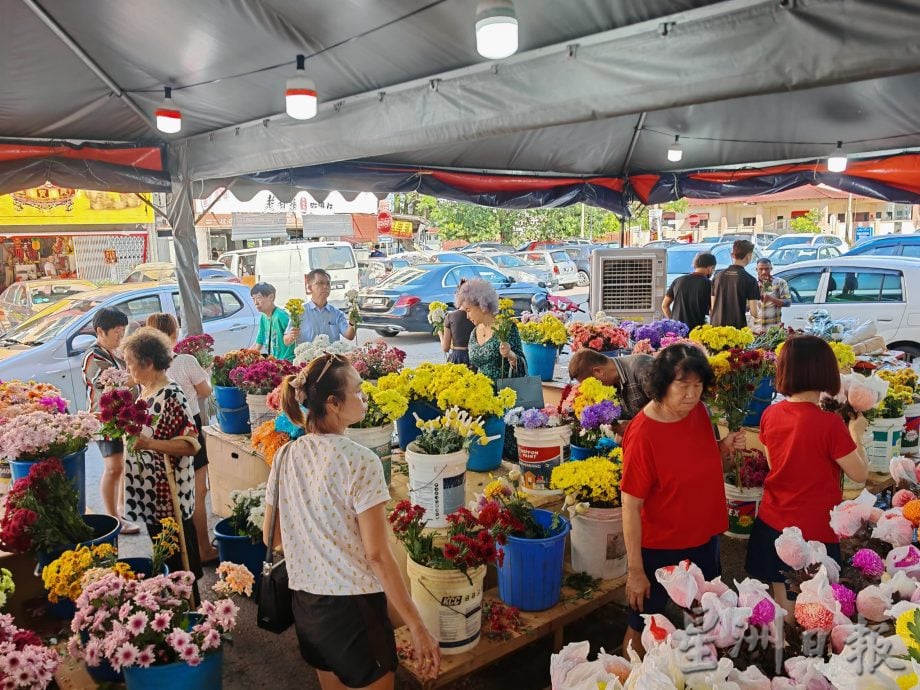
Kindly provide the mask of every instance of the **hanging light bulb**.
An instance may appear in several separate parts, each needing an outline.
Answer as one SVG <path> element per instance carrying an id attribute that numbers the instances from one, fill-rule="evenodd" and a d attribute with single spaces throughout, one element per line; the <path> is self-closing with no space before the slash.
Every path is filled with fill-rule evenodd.
<path id="1" fill-rule="evenodd" d="M 155 111 L 156 122 L 156 126 L 158 130 L 168 134 L 174 134 L 180 132 L 182 123 L 181 116 L 181 112 L 173 107 L 173 103 L 171 97 L 171 87 L 164 87 L 164 102 L 163 107 L 159 108 Z"/>
<path id="2" fill-rule="evenodd" d="M 827 161 L 827 167 L 829 172 L 839 173 L 845 171 L 847 166 L 847 158 L 842 149 L 842 141 L 837 141 L 837 147 Z"/>
<path id="3" fill-rule="evenodd" d="M 487 59 L 502 59 L 513 55 L 518 49 L 518 24 L 512 0 L 485 0 L 477 6 L 475 27 L 477 52 Z"/>
<path id="4" fill-rule="evenodd" d="M 287 114 L 294 119 L 305 120 L 316 117 L 318 101 L 315 82 L 305 75 L 305 55 L 297 55 L 297 74 L 287 80 L 285 96 L 286 110 Z"/>
<path id="5" fill-rule="evenodd" d="M 670 162 L 679 162 L 682 158 L 683 153 L 681 144 L 679 142 L 679 135 L 676 135 L 673 143 L 669 147 L 667 153 L 667 157 Z"/>

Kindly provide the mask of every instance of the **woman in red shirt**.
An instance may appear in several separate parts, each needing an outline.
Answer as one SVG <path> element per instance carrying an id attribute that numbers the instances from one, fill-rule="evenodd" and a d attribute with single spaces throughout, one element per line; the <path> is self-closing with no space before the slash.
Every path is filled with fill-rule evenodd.
<path id="1" fill-rule="evenodd" d="M 775 549 L 775 541 L 786 527 L 799 526 L 805 539 L 824 542 L 829 555 L 839 561 L 841 557 L 839 539 L 830 527 L 829 512 L 842 501 L 841 470 L 855 482 L 865 481 L 868 471 L 867 459 L 860 440 L 868 424 L 861 415 L 846 425 L 839 415 L 821 410 L 819 403 L 822 392 L 836 396 L 841 386 L 837 362 L 830 346 L 822 339 L 812 336 L 800 336 L 789 339 L 782 348 L 777 361 L 776 388 L 786 399 L 770 406 L 762 416 L 759 438 L 764 445 L 770 470 L 764 483 L 764 494 L 748 545 L 746 570 L 753 577 L 773 584 L 774 598 L 791 612 L 792 607 L 787 598 L 783 571 L 790 570 L 779 558 Z"/>
<path id="2" fill-rule="evenodd" d="M 718 535 L 728 527 L 723 478 L 723 458 L 745 445 L 742 432 L 729 433 L 723 441 L 717 441 L 709 415 L 700 398 L 715 378 L 704 354 L 696 347 L 674 344 L 662 350 L 645 371 L 644 387 L 651 400 L 629 424 L 623 439 L 624 463 L 621 485 L 623 521 L 628 565 L 626 588 L 629 606 L 629 625 L 623 644 L 624 651 L 630 643 L 639 654 L 644 653 L 640 640 L 643 623 L 640 614 L 663 613 L 669 597 L 653 575 L 658 568 L 676 565 L 686 558 L 698 565 L 709 580 L 721 573 Z"/>

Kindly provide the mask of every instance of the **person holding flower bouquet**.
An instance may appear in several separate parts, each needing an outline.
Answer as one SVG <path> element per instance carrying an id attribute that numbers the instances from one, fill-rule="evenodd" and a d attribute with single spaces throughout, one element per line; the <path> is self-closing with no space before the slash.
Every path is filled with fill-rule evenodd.
<path id="1" fill-rule="evenodd" d="M 764 445 L 770 469 L 764 482 L 764 495 L 749 539 L 746 568 L 751 577 L 773 584 L 773 597 L 791 612 L 783 572 L 790 569 L 778 557 L 773 545 L 785 527 L 799 527 L 805 539 L 823 542 L 829 555 L 839 562 L 841 558 L 839 538 L 828 522 L 828 514 L 842 499 L 841 471 L 855 482 L 864 482 L 868 475 L 868 461 L 860 440 L 868 424 L 861 414 L 846 425 L 838 414 L 822 410 L 820 404 L 821 394 L 837 395 L 842 384 L 834 352 L 824 340 L 815 336 L 797 336 L 786 341 L 777 359 L 776 388 L 786 399 L 768 407 L 762 416 L 759 438 Z"/>
<path id="2" fill-rule="evenodd" d="M 343 311 L 328 303 L 331 286 L 331 275 L 323 269 L 314 269 L 307 274 L 306 281 L 310 300 L 305 304 L 300 325 L 296 328 L 292 323 L 284 333 L 284 343 L 290 346 L 313 341 L 318 335 L 325 334 L 333 344 L 343 338 L 347 340 L 355 340 L 357 321 L 351 322 L 349 317 Z"/>
<path id="3" fill-rule="evenodd" d="M 392 553 L 385 509 L 390 496 L 378 455 L 344 436 L 347 427 L 363 420 L 367 409 L 360 376 L 344 356 L 324 353 L 282 384 L 282 410 L 307 433 L 278 450 L 267 484 L 263 537 L 267 544 L 273 521 L 284 548 L 296 630 L 302 657 L 317 671 L 322 688 L 391 688 L 398 663 L 394 632 L 387 611 L 388 600 L 409 627 L 415 656 L 423 672 L 436 677 L 440 661 L 439 643 L 429 634 L 411 598 Z"/>
<path id="4" fill-rule="evenodd" d="M 195 475 L 195 509 L 193 517 L 197 535 L 199 552 L 203 563 L 214 563 L 218 557 L 217 551 L 210 543 L 207 521 L 207 507 L 205 501 L 208 490 L 208 459 L 205 440 L 203 433 L 203 422 L 200 409 L 199 398 L 206 398 L 211 394 L 210 375 L 201 365 L 195 357 L 189 354 L 175 354 L 167 372 L 170 379 L 179 384 L 189 404 L 198 433 L 197 437 L 200 447 L 194 458 L 193 466 Z M 178 335 L 178 323 L 174 316 L 166 313 L 155 313 L 147 317 L 146 325 L 163 333 L 175 347 Z"/>
<path id="5" fill-rule="evenodd" d="M 676 565 L 686 558 L 699 566 L 708 580 L 720 575 L 719 535 L 728 528 L 723 477 L 723 460 L 745 445 L 744 432 L 729 433 L 720 442 L 716 439 L 708 412 L 701 397 L 714 382 L 715 376 L 704 354 L 697 348 L 682 343 L 663 348 L 645 372 L 646 391 L 651 400 L 631 422 L 623 438 L 623 472 L 620 486 L 623 511 L 623 525 L 628 564 L 626 589 L 629 607 L 629 627 L 622 646 L 626 650 L 628 642 L 641 651 L 642 614 L 663 613 L 668 599 L 667 593 L 653 575 L 658 568 Z"/>

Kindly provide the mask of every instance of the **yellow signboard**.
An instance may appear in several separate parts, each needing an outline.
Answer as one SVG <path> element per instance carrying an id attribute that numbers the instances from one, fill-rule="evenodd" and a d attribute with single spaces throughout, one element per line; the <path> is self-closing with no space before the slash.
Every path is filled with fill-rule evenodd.
<path id="1" fill-rule="evenodd" d="M 102 192 L 58 187 L 46 184 L 41 187 L 21 191 L 6 195 L 0 195 L 0 226 L 69 225 L 111 225 L 153 223 L 153 210 L 133 193 Z M 150 194 L 143 194 L 144 199 L 150 202 Z"/>
<path id="2" fill-rule="evenodd" d="M 411 238 L 413 234 L 413 224 L 409 221 L 393 220 L 391 226 L 391 234 L 396 237 L 400 237 Z"/>

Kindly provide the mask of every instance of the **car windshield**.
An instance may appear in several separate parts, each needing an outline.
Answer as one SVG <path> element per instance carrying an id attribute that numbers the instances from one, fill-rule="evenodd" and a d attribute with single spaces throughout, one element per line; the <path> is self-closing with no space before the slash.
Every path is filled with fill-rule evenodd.
<path id="1" fill-rule="evenodd" d="M 521 257 L 527 264 L 534 266 L 546 266 L 547 261 L 545 256 L 541 253 L 528 253 Z"/>
<path id="2" fill-rule="evenodd" d="M 526 267 L 529 265 L 519 257 L 506 254 L 496 254 L 489 257 L 499 266 L 505 268 L 513 268 Z"/>
<path id="3" fill-rule="evenodd" d="M 808 243 L 808 239 L 804 238 L 800 235 L 786 235 L 784 236 L 780 236 L 773 240 L 768 247 L 769 250 L 775 250 L 779 248 L 795 244 L 804 244 Z"/>
<path id="4" fill-rule="evenodd" d="M 81 319 L 87 314 L 98 304 L 98 300 L 76 299 L 63 299 L 57 304 L 58 308 L 49 314 L 45 314 L 39 318 L 33 318 L 15 327 L 3 335 L 3 340 L 28 345 L 39 344 L 51 340 L 75 322 Z"/>
<path id="5" fill-rule="evenodd" d="M 811 260 L 817 258 L 817 247 L 813 248 L 806 248 L 784 249 L 778 250 L 770 256 L 771 262 L 775 265 L 784 265 L 799 261 Z"/>
<path id="6" fill-rule="evenodd" d="M 412 284 L 417 284 L 422 283 L 428 271 L 416 268 L 408 267 L 399 270 L 391 275 L 380 283 L 380 286 L 390 288 L 404 286 Z"/>
<path id="7" fill-rule="evenodd" d="M 95 286 L 74 284 L 75 285 L 49 285 L 31 289 L 30 293 L 31 299 L 33 305 L 46 305 L 51 304 L 78 293 L 94 289 Z"/>
<path id="8" fill-rule="evenodd" d="M 695 249 L 690 250 L 673 248 L 667 251 L 667 273 L 671 274 L 678 273 L 682 274 L 691 272 L 693 269 L 693 261 L 699 251 Z"/>
<path id="9" fill-rule="evenodd" d="M 571 260 L 569 255 L 564 251 L 551 251 L 551 256 L 554 262 L 565 262 Z"/>
<path id="10" fill-rule="evenodd" d="M 353 252 L 349 247 L 341 246 L 322 246 L 309 248 L 309 256 L 310 266 L 319 267 L 329 270 L 339 270 L 356 268 L 355 260 Z"/>

